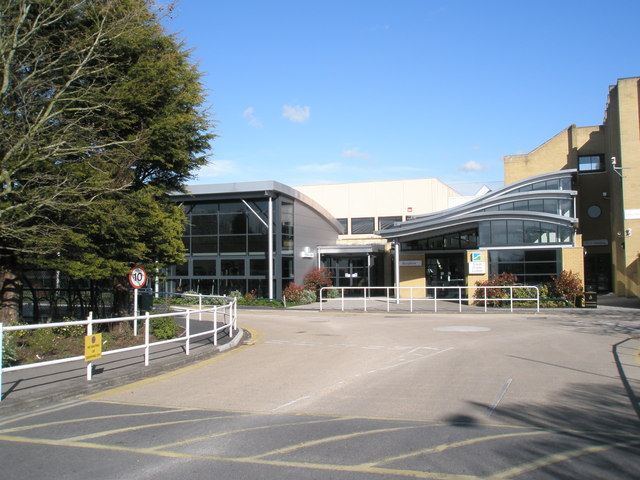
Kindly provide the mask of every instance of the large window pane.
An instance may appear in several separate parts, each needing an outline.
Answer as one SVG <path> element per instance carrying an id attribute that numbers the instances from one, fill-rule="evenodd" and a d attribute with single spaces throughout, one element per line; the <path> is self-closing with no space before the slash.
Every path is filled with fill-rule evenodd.
<path id="1" fill-rule="evenodd" d="M 192 254 L 217 253 L 217 237 L 213 236 L 203 236 L 201 237 L 191 237 Z"/>
<path id="2" fill-rule="evenodd" d="M 374 218 L 372 217 L 370 218 L 353 218 L 351 222 L 352 223 L 351 228 L 351 234 L 368 234 L 373 233 L 374 229 Z"/>
<path id="3" fill-rule="evenodd" d="M 255 276 L 261 276 L 269 274 L 267 268 L 267 263 L 266 259 L 250 259 L 250 275 Z"/>
<path id="4" fill-rule="evenodd" d="M 507 245 L 507 224 L 506 220 L 496 220 L 491 222 L 491 245 Z"/>
<path id="5" fill-rule="evenodd" d="M 480 222 L 479 225 L 478 246 L 489 246 L 491 243 L 491 229 L 490 222 Z"/>
<path id="6" fill-rule="evenodd" d="M 193 276 L 216 276 L 216 260 L 212 259 L 204 259 L 202 260 L 193 260 Z"/>
<path id="7" fill-rule="evenodd" d="M 378 220 L 378 229 L 381 230 L 387 229 L 393 227 L 394 223 L 402 221 L 402 217 L 400 216 L 390 216 L 388 217 L 379 217 Z"/>
<path id="8" fill-rule="evenodd" d="M 519 220 L 507 220 L 508 242 L 509 245 L 520 245 L 524 243 L 524 232 L 523 221 Z"/>
<path id="9" fill-rule="evenodd" d="M 190 217 L 191 229 L 191 235 L 217 235 L 217 215 L 193 215 Z"/>
<path id="10" fill-rule="evenodd" d="M 552 199 L 544 199 L 543 202 L 543 209 L 545 213 L 555 214 L 559 214 L 558 200 Z"/>
<path id="11" fill-rule="evenodd" d="M 217 213 L 218 209 L 218 203 L 198 203 L 196 204 L 192 204 L 189 209 L 189 213 L 194 214 L 208 214 Z"/>
<path id="12" fill-rule="evenodd" d="M 604 159 L 603 155 L 584 155 L 578 157 L 578 169 L 580 172 L 597 171 L 604 171 Z"/>
<path id="13" fill-rule="evenodd" d="M 221 214 L 219 217 L 219 234 L 246 234 L 246 217 L 244 213 L 238 213 L 236 214 Z"/>
<path id="14" fill-rule="evenodd" d="M 525 244 L 529 244 L 540 243 L 540 239 L 541 233 L 540 226 L 539 222 L 531 221 L 524 221 L 524 240 Z"/>
<path id="15" fill-rule="evenodd" d="M 245 273 L 245 263 L 244 259 L 224 259 L 220 261 L 221 265 L 221 276 L 243 276 Z"/>
<path id="16" fill-rule="evenodd" d="M 248 250 L 250 254 L 259 254 L 257 253 L 264 254 L 268 249 L 268 235 L 248 235 Z"/>
<path id="17" fill-rule="evenodd" d="M 229 235 L 227 236 L 220 236 L 220 254 L 242 254 L 246 253 L 246 245 L 247 235 Z"/>

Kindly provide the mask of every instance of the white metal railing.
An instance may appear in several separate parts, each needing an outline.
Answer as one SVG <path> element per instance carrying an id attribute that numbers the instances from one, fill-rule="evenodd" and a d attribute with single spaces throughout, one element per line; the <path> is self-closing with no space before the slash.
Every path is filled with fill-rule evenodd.
<path id="1" fill-rule="evenodd" d="M 232 297 L 226 297 L 196 294 L 180 294 L 183 296 L 198 297 L 198 307 L 191 308 L 187 306 L 175 307 L 178 311 L 150 315 L 148 311 L 142 315 L 101 319 L 94 319 L 90 312 L 86 320 L 27 325 L 5 326 L 0 322 L 0 402 L 2 398 L 2 373 L 7 372 L 36 368 L 85 359 L 84 355 L 7 367 L 2 367 L 4 332 L 64 327 L 79 325 L 87 325 L 87 335 L 93 335 L 93 325 L 104 323 L 133 322 L 134 334 L 137 336 L 137 323 L 142 320 L 144 327 L 144 343 L 129 347 L 105 351 L 102 352 L 102 356 L 106 356 L 138 349 L 144 349 L 144 365 L 149 366 L 150 348 L 154 346 L 176 342 L 184 342 L 186 355 L 190 355 L 190 344 L 192 339 L 209 335 L 213 335 L 214 346 L 218 344 L 218 333 L 227 329 L 229 337 L 232 337 L 234 330 L 237 330 L 237 299 Z M 149 339 L 151 319 L 164 317 L 185 318 L 185 333 L 177 338 L 150 343 Z M 201 321 L 203 312 L 213 314 L 212 328 L 202 332 L 191 333 L 191 322 L 194 313 L 198 313 L 198 320 Z M 212 298 L 222 299 L 223 305 L 203 305 L 203 299 Z M 92 379 L 93 362 L 87 362 L 87 381 Z"/>
<path id="2" fill-rule="evenodd" d="M 462 312 L 463 302 L 471 302 L 484 305 L 484 312 L 488 311 L 487 307 L 490 302 L 509 302 L 510 311 L 513 312 L 514 302 L 535 302 L 537 314 L 540 310 L 540 293 L 537 286 L 452 286 L 446 287 L 440 286 L 410 287 L 381 286 L 383 287 L 321 287 L 319 296 L 321 312 L 323 308 L 323 301 L 334 300 L 340 300 L 342 312 L 345 308 L 345 291 L 361 291 L 363 295 L 354 297 L 347 297 L 347 301 L 358 300 L 363 300 L 363 308 L 365 313 L 370 302 L 386 302 L 386 311 L 389 312 L 392 304 L 408 303 L 410 312 L 414 312 L 414 303 L 423 302 L 433 302 L 434 312 L 438 313 L 438 302 L 447 302 L 458 301 L 458 311 Z M 504 298 L 497 298 L 487 297 L 487 290 L 508 290 L 508 296 Z M 514 297 L 514 290 L 534 291 L 536 296 Z M 484 295 L 472 298 L 467 298 L 469 291 L 484 290 Z M 457 296 L 439 297 L 439 292 L 455 292 Z M 329 298 L 327 293 L 332 290 L 340 292 L 338 297 Z M 382 295 L 372 296 L 372 292 L 382 292 Z M 408 291 L 409 295 L 403 297 L 400 293 Z M 419 296 L 414 292 L 420 292 Z M 463 296 L 464 291 L 467 295 Z"/>

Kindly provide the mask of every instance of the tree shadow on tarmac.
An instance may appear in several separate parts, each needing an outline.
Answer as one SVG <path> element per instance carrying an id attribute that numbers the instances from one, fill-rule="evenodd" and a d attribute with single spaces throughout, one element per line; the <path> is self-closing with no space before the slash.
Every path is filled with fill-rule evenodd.
<path id="1" fill-rule="evenodd" d="M 522 403 L 516 404 L 503 404 L 493 412 L 490 421 L 511 424 L 546 432 L 542 435 L 528 437 L 525 441 L 517 441 L 507 447 L 493 448 L 491 454 L 516 467 L 503 468 L 498 477 L 502 478 L 605 479 L 640 479 L 640 424 L 624 386 L 583 384 L 572 384 L 558 395 L 554 402 L 542 405 Z M 473 402 L 473 406 L 489 412 L 489 405 Z"/>

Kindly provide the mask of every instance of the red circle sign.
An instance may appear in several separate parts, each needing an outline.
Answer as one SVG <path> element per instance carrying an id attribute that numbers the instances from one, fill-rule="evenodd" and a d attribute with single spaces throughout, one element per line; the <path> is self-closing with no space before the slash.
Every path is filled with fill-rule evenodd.
<path id="1" fill-rule="evenodd" d="M 146 285 L 147 281 L 147 274 L 145 270 L 139 266 L 135 266 L 137 267 L 132 268 L 129 275 L 129 282 L 131 286 L 135 289 L 141 288 Z"/>

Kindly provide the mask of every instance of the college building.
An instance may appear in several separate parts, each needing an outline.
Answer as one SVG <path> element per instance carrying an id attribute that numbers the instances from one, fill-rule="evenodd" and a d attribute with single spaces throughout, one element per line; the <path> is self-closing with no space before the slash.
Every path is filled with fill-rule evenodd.
<path id="1" fill-rule="evenodd" d="M 302 285 L 305 274 L 314 267 L 328 267 L 335 286 L 398 286 L 411 287 L 472 285 L 504 272 L 515 274 L 520 284 L 533 285 L 545 283 L 565 269 L 581 275 L 586 289 L 640 297 L 638 256 L 640 251 L 640 78 L 625 78 L 610 87 L 602 125 L 586 127 L 572 125 L 527 154 L 504 157 L 504 186 L 480 185 L 465 189 L 433 179 L 420 179 L 290 187 L 274 181 L 193 186 L 172 198 L 183 205 L 189 221 L 184 239 L 187 250 L 186 263 L 170 268 L 165 289 L 221 294 L 236 290 L 279 299 L 283 290 L 291 281 Z"/>

